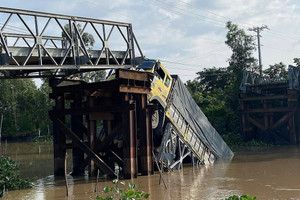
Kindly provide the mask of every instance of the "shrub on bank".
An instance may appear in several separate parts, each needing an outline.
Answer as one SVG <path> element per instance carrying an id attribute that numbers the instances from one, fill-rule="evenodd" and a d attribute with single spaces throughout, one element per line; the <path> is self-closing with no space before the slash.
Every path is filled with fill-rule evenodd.
<path id="1" fill-rule="evenodd" d="M 105 197 L 96 196 L 96 200 L 112 200 L 116 199 L 123 200 L 133 200 L 138 199 L 136 200 L 144 199 L 148 199 L 150 195 L 150 194 L 143 192 L 145 191 L 140 191 L 137 189 L 137 185 L 133 183 L 129 183 L 128 186 L 128 188 L 126 188 L 123 190 L 119 187 L 119 183 L 124 186 L 125 186 L 125 182 L 121 181 L 117 180 L 119 179 L 115 179 L 111 182 L 115 185 L 111 187 L 110 186 L 106 186 L 103 190 L 103 193 L 107 196 Z M 89 199 L 93 199 L 92 197 Z"/>
<path id="2" fill-rule="evenodd" d="M 254 196 L 252 197 L 248 195 L 243 195 L 239 197 L 240 196 L 234 195 L 232 196 L 231 196 L 225 199 L 226 200 L 256 200 L 256 197 Z"/>
<path id="3" fill-rule="evenodd" d="M 38 144 L 42 143 L 47 144 L 52 144 L 53 142 L 53 136 L 51 135 L 45 135 L 41 136 L 38 136 L 32 139 L 31 141 L 36 143 Z"/>
<path id="4" fill-rule="evenodd" d="M 1 156 L 0 157 L 0 191 L 9 190 L 21 189 L 30 188 L 32 187 L 32 185 L 28 180 L 24 179 L 22 179 L 18 173 L 16 171 L 19 169 L 20 165 L 10 158 L 9 157 Z"/>

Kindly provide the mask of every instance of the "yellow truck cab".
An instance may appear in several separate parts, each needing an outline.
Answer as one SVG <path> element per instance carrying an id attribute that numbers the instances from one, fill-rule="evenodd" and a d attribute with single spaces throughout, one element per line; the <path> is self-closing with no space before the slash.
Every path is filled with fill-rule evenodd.
<path id="1" fill-rule="evenodd" d="M 148 100 L 149 102 L 158 101 L 159 104 L 164 108 L 166 107 L 167 103 L 166 101 L 169 94 L 172 82 L 172 80 L 171 76 L 167 71 L 163 65 L 158 61 L 160 60 L 144 60 L 142 64 L 137 67 L 137 70 L 141 70 L 141 69 L 147 72 L 151 72 L 155 74 L 151 87 L 151 94 L 148 95 Z"/>
<path id="2" fill-rule="evenodd" d="M 151 92 L 148 96 L 148 101 L 153 103 L 158 104 L 158 110 L 155 111 L 152 116 L 152 126 L 154 133 L 154 146 L 156 146 L 160 144 L 155 144 L 155 141 L 160 141 L 160 137 L 162 137 L 163 123 L 164 125 L 165 116 L 165 112 L 167 104 L 167 99 L 170 92 L 171 87 L 172 83 L 172 78 L 165 68 L 161 63 L 159 60 L 150 59 L 149 60 L 145 60 L 142 64 L 137 67 L 137 70 L 142 70 L 146 72 L 151 72 L 155 75 L 151 85 Z M 158 137 L 157 139 L 155 138 Z"/>

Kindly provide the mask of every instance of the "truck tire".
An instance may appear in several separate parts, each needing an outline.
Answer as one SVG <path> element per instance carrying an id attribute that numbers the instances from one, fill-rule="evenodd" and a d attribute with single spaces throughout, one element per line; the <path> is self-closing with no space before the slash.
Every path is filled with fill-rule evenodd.
<path id="1" fill-rule="evenodd" d="M 154 112 L 152 116 L 152 124 L 153 134 L 154 146 L 156 147 L 160 145 L 162 139 L 163 133 L 163 128 L 164 116 L 164 112 L 162 108 L 160 106 L 159 109 Z"/>

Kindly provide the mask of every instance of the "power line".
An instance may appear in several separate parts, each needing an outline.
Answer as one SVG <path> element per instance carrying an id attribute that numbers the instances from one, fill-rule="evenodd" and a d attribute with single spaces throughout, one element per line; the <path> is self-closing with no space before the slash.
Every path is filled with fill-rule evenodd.
<path id="1" fill-rule="evenodd" d="M 259 66 L 260 76 L 262 76 L 262 65 L 261 56 L 260 41 L 260 36 L 261 38 L 260 32 L 264 30 L 265 29 L 270 29 L 265 25 L 260 26 L 262 27 L 256 27 L 250 28 L 247 30 L 256 32 L 257 36 L 258 44 L 258 50 L 259 62 Z"/>

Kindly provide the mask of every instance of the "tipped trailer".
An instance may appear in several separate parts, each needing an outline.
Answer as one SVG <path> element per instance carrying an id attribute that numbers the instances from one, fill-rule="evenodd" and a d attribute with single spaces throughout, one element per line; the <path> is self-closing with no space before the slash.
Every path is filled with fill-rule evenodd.
<path id="1" fill-rule="evenodd" d="M 233 153 L 212 125 L 193 99 L 191 95 L 183 83 L 177 75 L 170 75 L 162 64 L 157 60 L 146 60 L 136 69 L 154 73 L 154 78 L 151 87 L 151 94 L 148 95 L 148 101 L 154 103 L 158 104 L 158 110 L 153 113 L 152 120 L 154 146 L 156 150 L 156 160 L 157 160 L 170 170 L 175 169 L 182 168 L 184 159 L 188 158 L 189 156 L 193 165 L 199 165 L 213 163 L 216 159 L 223 158 L 232 157 Z"/>

